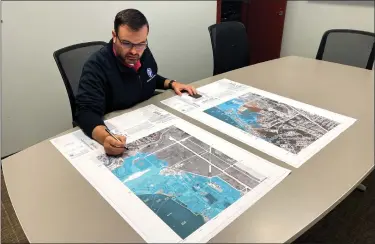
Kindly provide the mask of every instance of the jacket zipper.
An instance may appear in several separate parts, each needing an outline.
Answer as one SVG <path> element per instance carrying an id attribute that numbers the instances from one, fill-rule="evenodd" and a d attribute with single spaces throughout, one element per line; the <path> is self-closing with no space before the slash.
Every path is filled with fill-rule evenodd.
<path id="1" fill-rule="evenodd" d="M 142 91 L 143 85 L 142 87 L 142 82 L 140 78 L 140 75 L 136 76 L 138 77 L 138 80 L 140 84 L 141 89 Z"/>
<path id="2" fill-rule="evenodd" d="M 140 80 L 140 75 L 137 75 L 138 80 L 140 84 L 140 89 L 141 87 L 140 92 L 140 97 L 142 97 L 142 92 L 143 88 L 141 78 Z"/>

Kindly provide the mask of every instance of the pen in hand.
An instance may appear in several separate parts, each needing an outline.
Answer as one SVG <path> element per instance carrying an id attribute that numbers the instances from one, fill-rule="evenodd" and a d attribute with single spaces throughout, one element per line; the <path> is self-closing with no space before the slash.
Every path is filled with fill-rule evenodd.
<path id="1" fill-rule="evenodd" d="M 110 135 L 112 137 L 116 140 L 120 142 L 122 142 L 107 128 L 105 128 L 106 132 L 108 132 Z M 129 149 L 124 145 L 124 147 L 127 151 Z"/>

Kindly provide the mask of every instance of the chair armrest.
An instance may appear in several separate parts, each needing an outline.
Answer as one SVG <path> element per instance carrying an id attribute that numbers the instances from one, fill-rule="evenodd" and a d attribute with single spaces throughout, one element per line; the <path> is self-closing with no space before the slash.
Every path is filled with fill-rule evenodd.
<path id="1" fill-rule="evenodd" d="M 153 95 L 156 96 L 154 95 L 158 95 L 164 92 L 166 90 L 161 90 L 157 89 L 155 90 Z"/>

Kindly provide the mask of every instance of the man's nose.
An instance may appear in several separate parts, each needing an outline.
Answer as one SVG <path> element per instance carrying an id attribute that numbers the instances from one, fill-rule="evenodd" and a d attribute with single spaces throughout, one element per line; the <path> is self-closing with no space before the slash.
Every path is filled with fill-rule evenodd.
<path id="1" fill-rule="evenodd" d="M 134 46 L 133 46 L 130 51 L 130 53 L 134 55 L 137 54 L 137 51 Z"/>

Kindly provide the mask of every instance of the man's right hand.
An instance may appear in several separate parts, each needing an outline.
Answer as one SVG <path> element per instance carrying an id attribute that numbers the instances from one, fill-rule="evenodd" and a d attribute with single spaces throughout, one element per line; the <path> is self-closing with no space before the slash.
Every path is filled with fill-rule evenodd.
<path id="1" fill-rule="evenodd" d="M 107 136 L 104 141 L 103 144 L 105 152 L 109 155 L 119 155 L 123 153 L 125 149 L 126 138 L 124 136 L 116 135 L 115 136 L 122 142 L 120 142 L 116 140 L 111 136 Z"/>
<path id="2" fill-rule="evenodd" d="M 106 129 L 106 127 L 101 125 L 100 126 L 96 126 L 93 131 L 92 134 L 93 139 L 97 141 L 104 146 L 104 148 L 105 152 L 109 155 L 113 155 L 114 156 L 122 154 L 125 150 L 126 140 L 125 136 L 115 135 L 121 142 L 118 141 L 111 136 L 109 134 L 105 129 Z"/>

